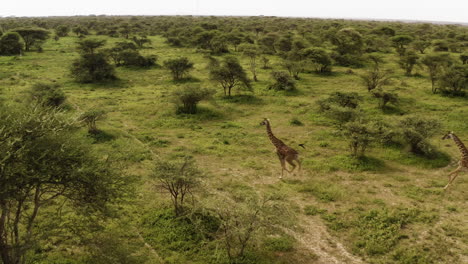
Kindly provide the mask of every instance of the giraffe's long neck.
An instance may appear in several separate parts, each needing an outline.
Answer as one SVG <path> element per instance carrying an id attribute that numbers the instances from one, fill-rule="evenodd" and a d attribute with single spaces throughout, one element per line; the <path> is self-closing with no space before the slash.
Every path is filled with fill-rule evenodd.
<path id="1" fill-rule="evenodd" d="M 452 133 L 452 137 L 455 143 L 459 149 L 462 155 L 462 159 L 464 160 L 468 160 L 468 151 L 464 144 L 463 143 L 456 135 Z"/>
<path id="2" fill-rule="evenodd" d="M 283 146 L 284 144 L 281 140 L 275 137 L 271 129 L 270 123 L 268 122 L 267 121 L 266 127 L 267 133 L 270 140 L 276 148 Z"/>

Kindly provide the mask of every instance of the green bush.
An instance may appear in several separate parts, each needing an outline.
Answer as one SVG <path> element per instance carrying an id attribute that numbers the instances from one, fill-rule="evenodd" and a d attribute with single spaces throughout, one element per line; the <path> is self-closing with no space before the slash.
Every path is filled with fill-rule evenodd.
<path id="1" fill-rule="evenodd" d="M 277 91 L 282 91 L 280 90 L 288 91 L 292 91 L 296 89 L 294 80 L 293 79 L 288 73 L 281 71 L 276 71 L 271 73 L 271 75 L 275 82 L 269 86 L 269 89 L 273 89 Z"/>
<path id="2" fill-rule="evenodd" d="M 21 37 L 18 33 L 14 32 L 9 32 L 1 36 L 0 41 L 0 55 L 17 55 L 21 54 L 22 51 L 24 46 L 24 42 L 23 42 Z"/>
<path id="3" fill-rule="evenodd" d="M 212 89 L 206 88 L 202 88 L 198 86 L 192 85 L 185 85 L 174 90 L 172 93 L 174 103 L 177 105 L 177 113 L 192 114 L 197 114 L 197 106 L 200 101 L 209 99 L 214 95 L 215 91 Z"/>
<path id="4" fill-rule="evenodd" d="M 193 67 L 193 63 L 189 61 L 187 57 L 180 57 L 182 58 L 171 59 L 164 62 L 164 67 L 171 71 L 172 76 L 174 81 L 175 80 L 180 80 L 184 78 Z"/>
<path id="5" fill-rule="evenodd" d="M 44 106 L 57 107 L 61 106 L 64 102 L 66 98 L 65 94 L 60 88 L 59 84 L 43 83 L 35 83 L 29 92 L 32 99 L 36 101 L 40 104 Z"/>
<path id="6" fill-rule="evenodd" d="M 289 236 L 281 236 L 279 237 L 272 237 L 265 239 L 264 244 L 265 248 L 268 250 L 278 252 L 289 252 L 293 250 L 294 248 L 295 240 L 293 237 Z"/>
<path id="7" fill-rule="evenodd" d="M 78 59 L 74 61 L 71 67 L 71 73 L 73 77 L 77 82 L 86 83 L 98 82 L 103 81 L 114 80 L 116 79 L 114 66 L 108 63 L 107 59 L 105 54 L 101 53 L 97 53 L 93 54 L 84 54 Z"/>
<path id="8" fill-rule="evenodd" d="M 410 146 L 410 150 L 412 153 L 422 155 L 428 157 L 435 157 L 437 153 L 436 149 L 428 142 L 429 138 L 439 131 L 441 125 L 439 121 L 432 118 L 428 118 L 416 116 L 407 117 L 400 121 L 401 133 L 404 139 Z"/>

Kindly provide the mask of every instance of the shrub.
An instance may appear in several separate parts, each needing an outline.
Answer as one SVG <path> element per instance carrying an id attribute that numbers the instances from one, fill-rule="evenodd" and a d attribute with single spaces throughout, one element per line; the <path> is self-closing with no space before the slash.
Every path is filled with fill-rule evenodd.
<path id="1" fill-rule="evenodd" d="M 275 81 L 275 83 L 269 86 L 269 89 L 273 89 L 279 91 L 283 90 L 286 91 L 291 91 L 296 89 L 294 80 L 292 78 L 288 73 L 281 71 L 275 71 L 271 73 L 272 76 Z"/>
<path id="2" fill-rule="evenodd" d="M 367 70 L 364 74 L 360 76 L 362 80 L 368 91 L 369 92 L 375 89 L 377 89 L 381 88 L 385 85 L 389 84 L 389 82 L 391 78 L 390 73 L 392 72 L 383 70 L 380 67 L 379 68 L 377 62 L 375 66 L 371 70 Z"/>
<path id="3" fill-rule="evenodd" d="M 161 160 L 156 162 L 155 168 L 151 177 L 159 188 L 170 195 L 174 210 L 175 215 L 179 216 L 185 213 L 185 201 L 191 196 L 193 197 L 193 193 L 200 184 L 200 181 L 203 174 L 198 168 L 193 160 L 188 158 L 184 160 L 170 161 Z"/>
<path id="4" fill-rule="evenodd" d="M 347 139 L 349 148 L 351 153 L 354 157 L 364 156 L 366 150 L 373 141 L 375 141 L 375 132 L 371 126 L 364 122 L 360 120 L 357 121 L 349 122 L 344 125 L 342 132 L 343 136 Z"/>
<path id="5" fill-rule="evenodd" d="M 134 43 L 130 42 L 117 42 L 115 46 L 105 51 L 107 55 L 111 58 L 116 66 L 127 66 L 146 67 L 150 67 L 156 65 L 157 60 L 157 56 L 152 56 L 144 57 L 137 51 L 137 47 Z"/>
<path id="6" fill-rule="evenodd" d="M 173 91 L 172 95 L 174 96 L 174 101 L 178 107 L 177 111 L 180 113 L 191 114 L 197 114 L 197 105 L 200 101 L 208 99 L 216 92 L 211 89 L 205 88 L 201 88 L 198 86 L 190 85 L 186 85 L 188 86 L 183 86 Z"/>
<path id="7" fill-rule="evenodd" d="M 327 110 L 329 110 L 331 105 L 336 105 L 342 107 L 350 108 L 354 109 L 357 108 L 362 99 L 357 93 L 353 92 L 346 93 L 340 92 L 336 92 L 331 94 L 328 98 L 321 100 L 318 101 L 319 107 L 320 107 L 320 111 L 323 112 Z"/>
<path id="8" fill-rule="evenodd" d="M 30 92 L 31 98 L 36 101 L 38 101 L 41 105 L 45 106 L 58 107 L 63 104 L 66 98 L 65 94 L 63 92 L 58 84 L 42 83 L 37 83 L 32 86 Z"/>
<path id="9" fill-rule="evenodd" d="M 114 67 L 110 64 L 108 62 L 105 55 L 102 53 L 96 53 L 94 54 L 84 54 L 78 59 L 73 62 L 71 69 L 71 73 L 73 77 L 77 82 L 87 83 L 110 80 L 114 80 L 116 79 Z"/>
<path id="10" fill-rule="evenodd" d="M 150 67 L 156 65 L 157 58 L 156 56 L 152 56 L 146 57 L 142 56 L 138 51 L 134 50 L 127 49 L 127 50 L 120 51 L 117 56 L 119 57 L 120 63 L 118 66 L 127 66 L 146 67 Z"/>
<path id="11" fill-rule="evenodd" d="M 219 83 L 223 88 L 225 96 L 231 96 L 231 92 L 234 87 L 238 86 L 242 86 L 247 89 L 251 89 L 251 85 L 246 73 L 242 66 L 240 64 L 237 58 L 232 56 L 228 56 L 220 63 L 218 67 L 210 67 L 210 79 L 214 81 Z M 210 66 L 215 66 L 215 61 L 210 62 Z"/>
<path id="12" fill-rule="evenodd" d="M 313 47 L 315 48 L 309 48 L 302 51 L 303 55 L 313 63 L 315 68 L 315 71 L 321 73 L 327 73 L 332 71 L 332 60 L 330 56 L 326 51 L 325 49 L 321 48 Z"/>
<path id="13" fill-rule="evenodd" d="M 180 57 L 182 58 L 172 59 L 168 60 L 164 62 L 164 67 L 166 67 L 169 71 L 170 69 L 173 79 L 174 80 L 180 80 L 184 78 L 193 67 L 193 63 L 189 61 L 187 57 Z"/>
<path id="14" fill-rule="evenodd" d="M 413 69 L 416 64 L 418 64 L 419 56 L 413 51 L 408 51 L 401 55 L 399 61 L 400 62 L 398 62 L 401 68 L 405 70 L 405 75 L 407 76 L 411 76 L 412 72 Z"/>
<path id="15" fill-rule="evenodd" d="M 388 103 L 395 105 L 398 103 L 398 94 L 390 92 L 386 92 L 381 89 L 377 90 L 372 93 L 374 97 L 379 99 L 379 106 L 381 109 L 385 108 Z"/>
<path id="16" fill-rule="evenodd" d="M 439 81 L 439 86 L 441 91 L 445 94 L 456 96 L 465 96 L 465 91 L 468 87 L 468 65 L 456 65 L 449 68 L 440 76 Z"/>
<path id="17" fill-rule="evenodd" d="M 21 54 L 24 44 L 19 34 L 15 32 L 10 32 L 1 36 L 0 41 L 0 55 L 16 55 Z"/>
<path id="18" fill-rule="evenodd" d="M 428 138 L 435 134 L 439 130 L 441 126 L 440 122 L 434 119 L 414 116 L 410 116 L 400 121 L 401 132 L 404 139 L 410 146 L 410 151 L 413 153 L 430 157 L 435 154 L 434 148 L 427 142 Z"/>
<path id="19" fill-rule="evenodd" d="M 94 135 L 98 134 L 100 132 L 99 131 L 96 125 L 96 121 L 103 119 L 105 114 L 104 111 L 100 110 L 91 110 L 84 113 L 80 116 L 80 120 L 86 124 L 88 128 L 88 133 Z"/>

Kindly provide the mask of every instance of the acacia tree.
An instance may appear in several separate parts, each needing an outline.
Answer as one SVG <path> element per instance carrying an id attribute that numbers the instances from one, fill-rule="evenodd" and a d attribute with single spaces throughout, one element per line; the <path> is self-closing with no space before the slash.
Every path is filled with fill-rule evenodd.
<path id="1" fill-rule="evenodd" d="M 77 50 L 81 53 L 81 57 L 76 60 L 72 63 L 71 72 L 72 75 L 77 82 L 88 83 L 108 80 L 112 80 L 116 79 L 114 66 L 108 62 L 108 56 L 102 52 L 96 51 L 97 49 L 101 47 L 105 44 L 105 40 L 91 39 L 86 39 L 78 42 Z"/>
<path id="2" fill-rule="evenodd" d="M 314 47 L 312 48 L 308 48 L 302 51 L 305 57 L 313 63 L 317 72 L 320 73 L 327 73 L 332 71 L 332 61 L 330 56 L 326 51 L 325 49 L 321 48 Z"/>
<path id="3" fill-rule="evenodd" d="M 430 47 L 431 46 L 431 42 L 427 40 L 421 39 L 416 39 L 412 44 L 413 48 L 417 50 L 422 54 L 424 54 L 426 49 Z"/>
<path id="4" fill-rule="evenodd" d="M 70 27 L 66 25 L 60 25 L 55 28 L 55 34 L 59 37 L 63 37 L 67 36 L 70 31 Z"/>
<path id="5" fill-rule="evenodd" d="M 198 169 L 193 159 L 185 159 L 184 161 L 180 160 L 173 162 L 160 160 L 156 162 L 156 165 L 152 175 L 152 179 L 155 180 L 155 186 L 170 194 L 176 216 L 182 215 L 185 211 L 185 204 L 187 196 L 193 196 L 193 191 L 201 184 L 200 180 L 203 176 L 202 171 Z"/>
<path id="6" fill-rule="evenodd" d="M 250 81 L 247 76 L 244 70 L 236 57 L 229 56 L 224 59 L 220 66 L 215 68 L 211 68 L 210 72 L 210 76 L 212 80 L 217 82 L 223 87 L 224 91 L 224 95 L 231 96 L 231 92 L 233 87 L 239 86 L 243 86 L 249 89 L 251 88 Z"/>
<path id="7" fill-rule="evenodd" d="M 414 39 L 410 36 L 404 35 L 399 35 L 392 37 L 391 41 L 397 52 L 400 56 L 402 56 L 406 53 L 407 47 L 413 40 Z"/>
<path id="8" fill-rule="evenodd" d="M 244 44 L 241 48 L 243 55 L 249 58 L 249 68 L 253 76 L 254 81 L 258 81 L 256 71 L 257 63 L 257 59 L 260 53 L 259 52 L 257 48 L 254 44 Z"/>
<path id="9" fill-rule="evenodd" d="M 233 201 L 227 200 L 223 197 L 223 204 L 219 205 L 212 209 L 218 217 L 220 221 L 220 228 L 219 226 L 220 235 L 219 239 L 223 242 L 230 264 L 241 263 L 244 259 L 247 251 L 257 239 L 259 231 L 273 224 L 271 217 L 271 208 L 275 208 L 275 213 L 282 209 L 278 204 L 274 204 L 271 198 L 258 199 L 257 197 L 249 196 L 241 203 L 239 202 L 234 203 Z"/>
<path id="10" fill-rule="evenodd" d="M 25 51 L 30 51 L 31 47 L 35 46 L 39 49 L 40 49 L 43 42 L 48 38 L 49 38 L 49 32 L 46 30 L 42 28 L 18 28 L 11 31 L 16 32 L 23 37 L 25 47 Z"/>
<path id="11" fill-rule="evenodd" d="M 206 88 L 202 88 L 198 86 L 190 85 L 188 86 L 184 86 L 180 88 L 175 89 L 172 93 L 174 98 L 174 102 L 178 107 L 177 111 L 181 113 L 190 114 L 196 114 L 198 109 L 197 108 L 198 103 L 203 100 L 206 100 L 212 97 L 215 92 L 214 90 Z"/>
<path id="12" fill-rule="evenodd" d="M 187 57 L 179 57 L 181 58 L 171 59 L 164 62 L 164 67 L 171 71 L 173 78 L 175 81 L 183 79 L 193 67 L 193 63 L 189 61 Z"/>
<path id="13" fill-rule="evenodd" d="M 362 54 L 364 45 L 363 38 L 359 32 L 352 28 L 344 28 L 339 30 L 336 34 L 332 39 L 332 43 L 336 46 L 336 51 L 341 55 L 349 54 L 358 55 Z"/>
<path id="14" fill-rule="evenodd" d="M 14 32 L 9 32 L 1 36 L 0 41 L 0 55 L 16 55 L 21 54 L 21 53 L 23 49 L 23 40 L 22 42 L 21 37 L 18 33 Z"/>
<path id="15" fill-rule="evenodd" d="M 149 39 L 145 36 L 134 36 L 132 39 L 132 40 L 139 48 L 143 48 L 145 44 L 151 44 L 151 40 Z"/>
<path id="16" fill-rule="evenodd" d="M 433 93 L 436 93 L 438 89 L 439 88 L 435 85 L 438 78 L 442 72 L 443 69 L 447 67 L 451 64 L 451 59 L 449 54 L 447 53 L 441 53 L 437 54 L 429 54 L 422 58 L 421 62 L 427 69 L 431 80 L 432 90 Z"/>
<path id="17" fill-rule="evenodd" d="M 418 64 L 419 56 L 413 51 L 408 51 L 401 55 L 400 57 L 399 64 L 401 68 L 405 70 L 405 75 L 407 76 L 411 76 L 414 66 Z"/>
<path id="18" fill-rule="evenodd" d="M 28 263 L 27 253 L 33 249 L 33 245 L 38 242 L 40 232 L 42 239 L 47 239 L 50 234 L 44 230 L 38 230 L 38 220 L 42 217 L 42 211 L 46 214 L 54 210 L 60 210 L 56 204 L 64 204 L 71 209 L 81 208 L 95 216 L 106 211 L 109 205 L 117 201 L 127 186 L 126 177 L 116 173 L 106 164 L 101 163 L 72 133 L 74 127 L 72 123 L 63 118 L 61 113 L 38 107 L 34 107 L 24 110 L 0 109 L 0 132 L 2 136 L 0 140 L 0 180 L 1 184 L 0 193 L 0 256 L 2 263 L 9 264 Z M 52 225 L 48 227 L 53 230 L 60 227 Z"/>
<path id="19" fill-rule="evenodd" d="M 444 92 L 456 96 L 465 96 L 465 90 L 468 89 L 468 65 L 455 65 L 450 67 L 440 76 L 439 83 L 440 89 Z"/>
<path id="20" fill-rule="evenodd" d="M 383 70 L 377 65 L 379 64 L 374 64 L 377 66 L 374 66 L 371 70 L 367 70 L 366 73 L 360 76 L 362 80 L 368 91 L 369 92 L 375 89 L 377 89 L 383 87 L 383 86 L 388 84 L 391 78 L 390 73 L 391 72 Z"/>

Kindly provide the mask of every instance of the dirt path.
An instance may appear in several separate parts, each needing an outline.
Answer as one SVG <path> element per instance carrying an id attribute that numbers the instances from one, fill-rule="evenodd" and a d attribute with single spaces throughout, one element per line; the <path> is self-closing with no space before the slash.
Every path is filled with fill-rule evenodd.
<path id="1" fill-rule="evenodd" d="M 283 231 L 296 239 L 298 243 L 297 250 L 304 250 L 312 253 L 318 257 L 310 262 L 312 264 L 356 264 L 365 263 L 362 260 L 348 252 L 342 244 L 329 234 L 323 222 L 315 217 L 303 216 L 298 219 L 301 230 L 294 230 L 283 227 Z"/>

